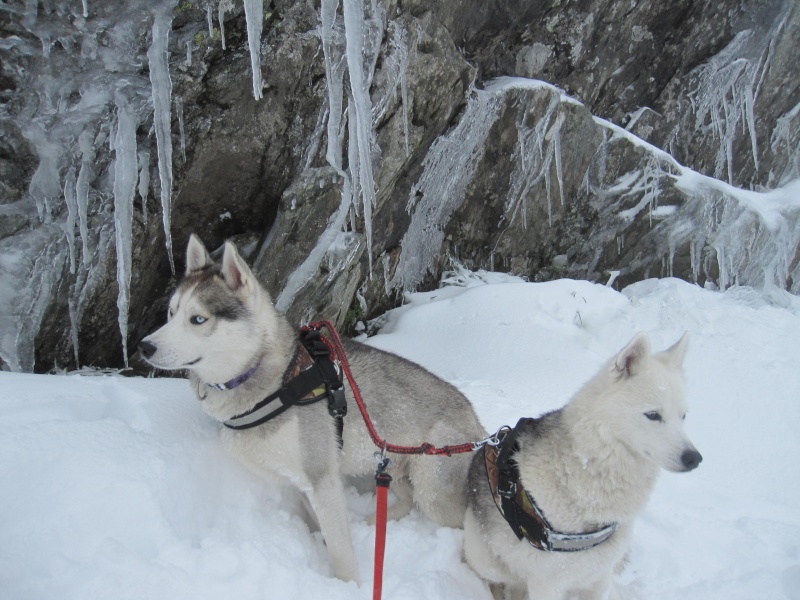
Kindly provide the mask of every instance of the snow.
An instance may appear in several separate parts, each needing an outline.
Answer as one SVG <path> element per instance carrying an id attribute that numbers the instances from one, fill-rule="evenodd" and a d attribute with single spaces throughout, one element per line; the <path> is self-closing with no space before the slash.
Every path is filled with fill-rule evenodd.
<path id="1" fill-rule="evenodd" d="M 800 599 L 800 484 L 795 463 L 800 451 L 798 390 L 800 386 L 800 299 L 780 291 L 765 294 L 742 286 L 715 293 L 676 279 L 642 281 L 620 291 L 574 279 L 532 284 L 503 274 L 460 270 L 449 275 L 448 286 L 428 293 L 409 294 L 406 305 L 387 314 L 382 330 L 367 342 L 409 357 L 454 383 L 470 398 L 488 430 L 559 406 L 637 331 L 648 331 L 657 350 L 668 347 L 687 329 L 692 336 L 685 364 L 689 410 L 686 428 L 705 460 L 696 471 L 685 474 L 662 473 L 652 498 L 636 524 L 629 564 L 617 580 L 623 600 L 730 600 L 759 598 Z M 300 502 L 292 490 L 268 486 L 229 457 L 220 445 L 217 424 L 204 414 L 185 380 L 0 373 L 4 393 L 0 401 L 0 577 L 4 599 L 138 598 L 323 598 L 337 599 L 370 598 L 374 527 L 366 522 L 374 503 L 373 493 L 348 488 L 348 506 L 363 584 L 334 580 L 322 540 L 301 518 Z M 436 526 L 416 511 L 388 525 L 384 599 L 455 598 L 490 600 L 489 590 L 460 559 L 461 531 Z"/>

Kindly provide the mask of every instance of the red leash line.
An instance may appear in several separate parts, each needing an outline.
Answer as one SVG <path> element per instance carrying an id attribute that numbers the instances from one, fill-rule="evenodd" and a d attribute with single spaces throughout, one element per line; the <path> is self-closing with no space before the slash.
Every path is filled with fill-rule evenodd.
<path id="1" fill-rule="evenodd" d="M 323 338 L 326 343 L 330 343 L 334 354 L 340 361 L 368 431 L 373 442 L 377 447 L 385 451 L 400 454 L 453 455 L 453 454 L 471 452 L 478 446 L 472 442 L 455 445 L 447 445 L 438 447 L 426 442 L 418 446 L 402 446 L 389 443 L 382 439 L 375 428 L 368 413 L 359 389 L 351 370 L 344 348 L 338 333 L 330 321 L 324 320 L 309 324 L 308 328 L 315 329 L 326 328 L 330 334 L 330 340 Z"/>
<path id="2" fill-rule="evenodd" d="M 376 527 L 374 561 L 374 571 L 373 600 L 381 600 L 382 594 L 383 573 L 385 549 L 388 505 L 388 491 L 392 478 L 386 471 L 391 461 L 385 458 L 379 462 L 376 474 Z"/>
<path id="3" fill-rule="evenodd" d="M 352 373 L 344 348 L 338 333 L 330 321 L 325 320 L 312 323 L 304 329 L 315 329 L 326 328 L 330 335 L 330 339 L 320 336 L 331 352 L 332 357 L 338 358 L 349 383 L 350 387 L 373 443 L 382 451 L 375 454 L 378 458 L 378 466 L 375 477 L 376 481 L 376 530 L 374 560 L 373 600 L 381 600 L 382 592 L 388 505 L 388 492 L 392 478 L 386 471 L 391 461 L 386 456 L 386 452 L 405 454 L 448 455 L 470 452 L 487 442 L 483 440 L 480 444 L 474 442 L 438 447 L 426 442 L 418 446 L 401 446 L 388 443 L 380 437 L 368 413 L 359 388 Z"/>

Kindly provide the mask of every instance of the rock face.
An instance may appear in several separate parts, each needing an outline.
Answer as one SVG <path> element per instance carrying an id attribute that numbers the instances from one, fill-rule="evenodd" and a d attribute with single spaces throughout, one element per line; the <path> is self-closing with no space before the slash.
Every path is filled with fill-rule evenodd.
<path id="1" fill-rule="evenodd" d="M 182 271 L 185 242 L 196 231 L 210 248 L 234 238 L 281 309 L 295 322 L 329 317 L 345 330 L 398 304 L 406 291 L 434 286 L 453 258 L 470 267 L 509 271 L 537 281 L 567 276 L 623 284 L 649 276 L 673 276 L 723 288 L 735 283 L 800 290 L 800 186 L 800 82 L 795 50 L 800 44 L 800 11 L 792 0 L 652 3 L 603 0 L 403 2 L 362 0 L 253 3 L 260 16 L 229 0 L 191 2 L 132 0 L 110 4 L 61 0 L 35 3 L 11 0 L 0 16 L 4 50 L 0 82 L 0 360 L 4 369 L 40 372 L 83 365 L 120 367 L 139 339 L 163 321 L 168 294 Z"/>

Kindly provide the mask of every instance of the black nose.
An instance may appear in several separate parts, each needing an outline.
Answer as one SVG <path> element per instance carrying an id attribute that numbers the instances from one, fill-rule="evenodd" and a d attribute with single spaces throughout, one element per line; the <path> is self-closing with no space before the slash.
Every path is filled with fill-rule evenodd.
<path id="1" fill-rule="evenodd" d="M 703 459 L 702 455 L 698 451 L 694 450 L 687 450 L 682 453 L 681 460 L 683 465 L 687 471 L 692 470 L 699 466 Z"/>
<path id="2" fill-rule="evenodd" d="M 142 340 L 138 345 L 141 355 L 146 359 L 151 358 L 155 353 L 157 349 L 155 345 L 148 341 Z"/>

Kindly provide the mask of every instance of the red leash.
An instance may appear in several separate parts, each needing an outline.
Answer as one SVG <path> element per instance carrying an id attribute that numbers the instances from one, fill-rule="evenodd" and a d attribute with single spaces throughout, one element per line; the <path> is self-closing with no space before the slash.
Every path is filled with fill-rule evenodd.
<path id="1" fill-rule="evenodd" d="M 375 453 L 378 465 L 375 477 L 376 481 L 376 525 L 373 600 L 381 600 L 382 592 L 382 580 L 385 550 L 388 497 L 389 486 L 392 479 L 386 470 L 391 462 L 386 456 L 386 452 L 401 454 L 450 455 L 469 452 L 481 447 L 486 443 L 491 443 L 492 438 L 478 442 L 470 442 L 457 445 L 447 445 L 438 447 L 426 442 L 416 446 L 401 446 L 388 443 L 380 437 L 367 411 L 359 388 L 354 378 L 340 337 L 330 321 L 324 320 L 309 324 L 305 329 L 318 330 L 324 326 L 330 334 L 330 339 L 322 337 L 331 352 L 331 357 L 339 360 L 372 440 L 381 451 Z"/>
<path id="2" fill-rule="evenodd" d="M 339 359 L 373 443 L 384 452 L 391 452 L 399 454 L 409 454 L 444 455 L 450 456 L 453 454 L 470 452 L 480 447 L 477 443 L 471 442 L 455 445 L 445 445 L 441 447 L 437 447 L 432 444 L 425 442 L 417 446 L 402 446 L 389 443 L 382 439 L 375 428 L 368 413 L 359 388 L 354 378 L 339 335 L 330 321 L 324 320 L 309 324 L 305 329 L 313 329 L 317 330 L 323 327 L 327 329 L 330 334 L 330 339 L 322 338 L 325 343 L 330 345 L 331 355 Z"/>
<path id="3" fill-rule="evenodd" d="M 376 481 L 376 530 L 374 560 L 374 575 L 373 600 L 381 600 L 382 594 L 382 581 L 385 549 L 388 503 L 388 491 L 392 478 L 386 471 L 391 462 L 388 458 L 382 457 L 379 461 L 375 477 Z"/>

